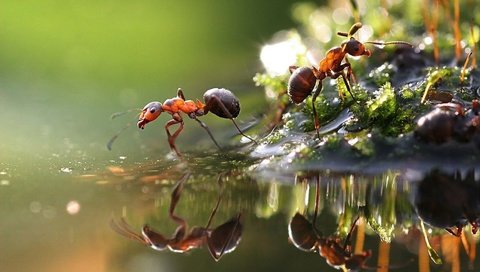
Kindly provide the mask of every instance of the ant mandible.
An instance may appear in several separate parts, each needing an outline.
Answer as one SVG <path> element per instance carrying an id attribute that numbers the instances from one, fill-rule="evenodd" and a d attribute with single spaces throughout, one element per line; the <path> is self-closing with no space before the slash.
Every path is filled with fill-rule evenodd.
<path id="1" fill-rule="evenodd" d="M 347 90 L 355 101 L 355 98 L 352 93 L 349 82 L 353 76 L 354 81 L 355 79 L 351 66 L 347 58 L 347 54 L 353 56 L 365 56 L 369 57 L 372 52 L 364 47 L 366 43 L 377 45 L 387 45 L 396 44 L 412 46 L 411 44 L 403 41 L 379 42 L 368 41 L 361 43 L 352 36 L 363 26 L 358 22 L 351 27 L 348 33 L 342 32 L 337 32 L 337 35 L 347 37 L 347 41 L 343 42 L 340 47 L 335 47 L 327 51 L 326 55 L 319 63 L 318 68 L 314 67 L 304 67 L 290 66 L 288 70 L 292 73 L 288 83 L 288 94 L 290 98 L 294 103 L 298 104 L 304 101 L 309 95 L 313 93 L 312 100 L 312 104 L 314 119 L 314 123 L 317 135 L 317 137 L 320 137 L 319 129 L 320 125 L 315 106 L 315 101 L 322 89 L 322 81 L 327 77 L 335 79 L 341 76 L 345 85 Z M 339 96 L 343 98 L 343 95 L 339 92 Z M 346 76 L 344 70 L 347 69 Z"/>
<path id="2" fill-rule="evenodd" d="M 186 100 L 181 88 L 178 88 L 176 97 L 168 99 L 163 103 L 156 101 L 148 103 L 141 111 L 137 125 L 139 129 L 144 129 L 145 125 L 157 119 L 163 111 L 172 115 L 172 119 L 165 124 L 165 128 L 171 150 L 175 152 L 178 156 L 182 156 L 175 144 L 175 140 L 184 128 L 184 122 L 180 113 L 183 112 L 196 121 L 205 129 L 216 146 L 221 149 L 220 145 L 216 141 L 206 124 L 197 118 L 211 112 L 222 118 L 230 119 L 241 135 L 251 140 L 252 142 L 257 143 L 254 139 L 244 134 L 234 120 L 239 115 L 240 109 L 240 104 L 238 98 L 229 90 L 222 88 L 213 88 L 206 91 L 203 96 L 205 103 L 203 103 L 197 99 L 196 101 Z M 180 125 L 173 134 L 170 132 L 169 127 L 176 124 Z M 113 142 L 118 136 L 119 132 L 117 135 L 113 136 L 107 145 L 110 150 Z"/>

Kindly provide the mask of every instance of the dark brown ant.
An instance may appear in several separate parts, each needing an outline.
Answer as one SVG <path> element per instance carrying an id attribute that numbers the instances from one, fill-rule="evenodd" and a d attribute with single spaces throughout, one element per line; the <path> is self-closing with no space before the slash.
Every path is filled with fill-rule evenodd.
<path id="1" fill-rule="evenodd" d="M 431 142 L 439 144 L 453 140 L 460 142 L 476 141 L 480 132 L 480 121 L 478 100 L 474 100 L 472 103 L 471 109 L 465 111 L 465 107 L 463 104 L 451 102 L 436 105 L 433 110 L 423 116 L 418 120 L 416 128 L 413 135 L 418 139 L 425 142 Z"/>
<path id="2" fill-rule="evenodd" d="M 168 138 L 168 142 L 171 149 L 179 156 L 182 156 L 176 147 L 175 142 L 176 139 L 183 129 L 184 123 L 182 116 L 179 114 L 182 112 L 186 114 L 192 119 L 196 120 L 207 132 L 214 143 L 220 150 L 221 148 L 205 123 L 197 118 L 211 112 L 222 118 L 230 119 L 240 134 L 249 139 L 253 142 L 257 143 L 254 139 L 243 133 L 234 120 L 239 115 L 240 109 L 240 104 L 238 98 L 229 90 L 221 88 L 215 88 L 207 90 L 204 94 L 204 98 L 205 104 L 198 100 L 194 101 L 190 100 L 186 100 L 181 88 L 178 88 L 176 97 L 168 99 L 163 103 L 156 101 L 148 103 L 141 111 L 137 125 L 139 129 L 144 129 L 145 125 L 153 121 L 159 117 L 162 112 L 169 113 L 173 118 L 165 124 L 165 128 Z M 113 136 L 106 146 L 110 150 L 113 142 L 121 131 Z M 176 124 L 180 125 L 173 134 L 169 132 L 169 127 Z"/>
<path id="3" fill-rule="evenodd" d="M 289 239 L 297 249 L 307 252 L 318 252 L 320 256 L 324 258 L 327 264 L 336 269 L 340 269 L 344 271 L 358 271 L 362 269 L 376 269 L 381 267 L 373 267 L 366 265 L 367 260 L 372 256 L 371 250 L 363 251 L 357 254 L 353 253 L 351 247 L 351 240 L 352 234 L 356 227 L 357 221 L 361 218 L 358 216 L 353 222 L 343 244 L 340 238 L 335 235 L 325 236 L 316 228 L 316 219 L 318 215 L 318 210 L 320 190 L 320 180 L 316 177 L 315 207 L 312 223 L 303 215 L 298 212 L 293 216 L 288 226 L 288 231 Z M 389 266 L 389 268 L 399 268 L 408 265 L 410 262 L 397 266 Z"/>
<path id="4" fill-rule="evenodd" d="M 187 174 L 177 183 L 172 193 L 169 211 L 169 216 L 178 226 L 175 232 L 171 238 L 167 238 L 157 231 L 146 225 L 143 226 L 141 234 L 136 233 L 123 217 L 117 222 L 112 219 L 110 223 L 113 230 L 125 237 L 139 242 L 150 247 L 155 250 L 160 251 L 167 249 L 173 252 L 180 253 L 185 253 L 197 248 L 207 245 L 210 254 L 215 261 L 218 261 L 224 254 L 229 253 L 236 249 L 240 241 L 242 233 L 241 213 L 222 224 L 214 228 L 210 227 L 212 220 L 216 213 L 221 201 L 221 194 L 219 197 L 205 227 L 192 227 L 189 232 L 187 222 L 182 218 L 174 214 L 175 208 L 180 198 L 184 181 L 188 179 L 189 175 Z"/>
<path id="5" fill-rule="evenodd" d="M 365 268 L 371 268 L 365 264 L 371 255 L 371 250 L 365 251 L 359 254 L 353 254 L 351 251 L 350 239 L 359 217 L 356 218 L 349 231 L 343 245 L 341 245 L 341 239 L 333 235 L 326 237 L 322 235 L 315 225 L 318 214 L 318 209 L 320 193 L 320 180 L 316 177 L 315 207 L 313 221 L 311 222 L 306 219 L 305 216 L 297 212 L 290 221 L 288 228 L 289 240 L 293 243 L 295 247 L 303 251 L 310 252 L 318 251 L 321 257 L 325 258 L 327 264 L 337 269 L 341 269 L 345 271 L 356 271 Z"/>
<path id="6" fill-rule="evenodd" d="M 371 255 L 371 250 L 365 251 L 359 254 L 353 254 L 351 251 L 350 241 L 351 235 L 356 225 L 358 217 L 354 222 L 345 240 L 344 245 L 341 245 L 341 239 L 334 236 L 330 236 L 326 237 L 321 235 L 321 234 L 311 222 L 307 220 L 304 216 L 297 212 L 289 223 L 289 238 L 298 249 L 309 252 L 318 251 L 321 257 L 325 258 L 327 264 L 337 269 L 341 269 L 345 271 L 356 271 L 360 269 L 371 268 L 365 264 Z"/>
<path id="7" fill-rule="evenodd" d="M 355 80 L 351 66 L 347 58 L 347 54 L 353 56 L 365 56 L 370 57 L 371 51 L 365 48 L 365 43 L 383 46 L 386 45 L 407 45 L 413 47 L 410 43 L 401 41 L 379 42 L 368 41 L 361 43 L 352 36 L 362 27 L 362 23 L 355 23 L 350 29 L 348 33 L 342 32 L 337 32 L 337 35 L 347 37 L 347 41 L 343 42 L 340 47 L 335 47 L 327 51 L 326 55 L 319 63 L 318 68 L 314 67 L 304 67 L 290 66 L 289 69 L 292 74 L 288 83 L 288 94 L 290 98 L 294 103 L 298 104 L 304 101 L 307 97 L 313 93 L 312 100 L 312 106 L 314 118 L 314 123 L 318 138 L 320 125 L 315 106 L 315 101 L 322 89 L 322 81 L 327 77 L 335 79 L 341 76 L 345 85 L 347 90 L 354 99 L 349 82 L 352 78 Z M 340 98 L 344 96 L 339 92 Z M 348 73 L 343 72 L 346 68 Z"/>
<path id="8" fill-rule="evenodd" d="M 453 174 L 446 173 L 438 169 L 434 169 L 427 174 L 419 183 L 415 193 L 414 206 L 419 217 L 425 222 L 432 226 L 444 229 L 454 236 L 461 237 L 464 227 L 471 224 L 471 233 L 476 234 L 478 230 L 480 221 L 479 217 L 480 211 L 480 201 L 478 198 L 478 193 L 480 189 L 475 179 L 475 174 L 473 170 L 468 171 L 463 178 L 459 171 Z"/>

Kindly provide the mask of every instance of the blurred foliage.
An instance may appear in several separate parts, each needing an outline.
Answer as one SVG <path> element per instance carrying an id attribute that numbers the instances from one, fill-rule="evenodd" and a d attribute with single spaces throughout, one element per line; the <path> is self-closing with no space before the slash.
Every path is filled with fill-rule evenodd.
<path id="1" fill-rule="evenodd" d="M 296 57 L 296 62 L 286 65 L 309 66 L 317 66 L 327 50 L 340 44 L 345 38 L 334 34 L 338 31 L 347 31 L 353 23 L 359 21 L 364 25 L 355 35 L 359 41 L 408 41 L 414 45 L 414 49 L 390 45 L 373 48 L 371 57 L 349 57 L 358 84 L 350 85 L 355 100 L 349 95 L 342 79 L 332 80 L 327 78 L 322 81 L 323 89 L 316 101 L 316 108 L 322 127 L 337 123 L 340 113 L 347 109 L 352 115 L 338 129 L 326 130 L 319 141 L 330 144 L 317 146 L 315 152 L 322 153 L 323 146 L 332 147 L 331 143 L 341 143 L 342 136 L 354 149 L 368 158 L 375 154 L 376 144 L 372 140 L 386 137 L 402 141 L 404 136 L 410 134 L 416 127 L 415 121 L 429 110 L 433 104 L 440 102 L 448 102 L 453 98 L 463 99 L 468 102 L 477 96 L 476 59 L 479 33 L 480 16 L 476 16 L 480 7 L 469 1 L 460 1 L 459 11 L 461 15 L 457 21 L 454 4 L 447 1 L 424 1 L 420 4 L 416 1 L 371 1 L 329 2 L 328 5 L 318 6 L 312 3 L 298 3 L 293 9 L 293 17 L 300 25 L 294 30 L 288 30 L 289 36 L 284 31 L 274 37 L 270 45 L 261 50 L 269 50 L 282 43 L 291 43 L 291 50 Z M 282 125 L 291 131 L 307 133 L 313 137 L 313 114 L 310 95 L 300 106 L 285 105 L 288 72 L 272 75 L 273 66 L 282 62 L 262 59 L 266 72 L 255 76 L 254 81 L 265 88 L 269 97 L 281 104 L 285 114 L 277 128 L 282 129 Z M 470 60 L 462 69 L 467 56 L 471 52 Z M 427 103 L 423 103 L 422 96 L 428 94 Z M 459 57 L 456 48 L 457 42 L 461 46 Z M 278 54 L 278 59 L 289 54 L 286 50 L 283 54 Z M 299 118 L 300 112 L 305 115 Z M 280 140 L 276 133 L 276 141 Z M 437 58 L 437 50 L 440 54 Z"/>

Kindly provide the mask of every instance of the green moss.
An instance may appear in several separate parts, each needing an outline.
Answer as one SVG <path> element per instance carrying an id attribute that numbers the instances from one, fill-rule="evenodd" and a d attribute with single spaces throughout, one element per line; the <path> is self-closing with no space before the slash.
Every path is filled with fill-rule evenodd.
<path id="1" fill-rule="evenodd" d="M 253 81 L 255 82 L 256 86 L 261 86 L 265 87 L 266 91 L 267 91 L 267 97 L 274 99 L 278 98 L 280 96 L 286 92 L 286 84 L 288 80 L 289 79 L 285 76 L 272 76 L 266 73 L 258 73 L 254 76 Z M 270 95 L 268 92 L 271 92 Z"/>
<path id="2" fill-rule="evenodd" d="M 361 135 L 352 140 L 356 142 L 353 145 L 354 149 L 362 155 L 367 157 L 372 156 L 375 154 L 375 148 L 373 143 L 367 135 Z"/>
<path id="3" fill-rule="evenodd" d="M 341 103 L 334 101 L 334 99 L 328 99 L 322 92 L 317 98 L 315 102 L 315 106 L 317 113 L 319 119 L 322 124 L 326 123 L 336 117 L 340 112 L 343 109 Z M 305 100 L 302 112 L 307 116 L 312 116 L 311 120 L 313 120 L 312 96 L 310 96 Z M 311 131 L 314 129 L 313 122 L 306 123 L 305 131 Z"/>
<path id="4" fill-rule="evenodd" d="M 390 82 L 387 82 L 380 88 L 376 94 L 375 98 L 367 102 L 366 104 L 369 117 L 375 121 L 380 120 L 378 121 L 383 121 L 390 118 L 395 112 L 397 105 L 394 92 Z"/>
<path id="5" fill-rule="evenodd" d="M 328 151 L 328 149 L 333 150 L 337 150 L 340 148 L 343 141 L 343 136 L 336 133 L 334 133 L 332 134 L 326 135 L 324 138 L 325 142 L 325 146 Z"/>
<path id="6" fill-rule="evenodd" d="M 404 86 L 400 92 L 401 97 L 405 100 L 410 100 L 416 97 L 416 92 L 409 87 L 408 86 Z"/>
<path id="7" fill-rule="evenodd" d="M 392 77 L 394 72 L 393 68 L 393 64 L 385 63 L 373 70 L 368 74 L 367 80 L 368 80 L 374 83 L 378 86 L 382 86 L 389 82 L 390 82 L 390 78 Z"/>

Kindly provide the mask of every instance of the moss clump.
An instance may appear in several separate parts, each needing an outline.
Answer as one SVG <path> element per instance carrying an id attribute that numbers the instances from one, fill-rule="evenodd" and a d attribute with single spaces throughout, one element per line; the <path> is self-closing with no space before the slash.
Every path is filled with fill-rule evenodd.
<path id="1" fill-rule="evenodd" d="M 389 81 L 379 89 L 373 93 L 373 96 L 353 104 L 350 108 L 354 114 L 355 118 L 350 121 L 347 125 L 347 129 L 350 127 L 371 128 L 376 127 L 382 129 L 390 125 L 391 121 L 395 118 L 395 114 L 398 108 L 398 105 L 395 97 L 395 93 Z"/>
<path id="2" fill-rule="evenodd" d="M 373 70 L 368 74 L 367 81 L 369 81 L 373 83 L 377 86 L 383 86 L 388 83 L 390 82 L 391 77 L 393 77 L 394 72 L 394 68 L 393 64 L 385 63 Z"/>
<path id="3" fill-rule="evenodd" d="M 278 98 L 286 93 L 286 84 L 289 78 L 284 75 L 285 76 L 272 76 L 266 73 L 257 73 L 254 77 L 253 79 L 256 85 L 257 86 L 261 86 L 265 87 L 267 93 L 267 97 L 274 99 Z"/>

